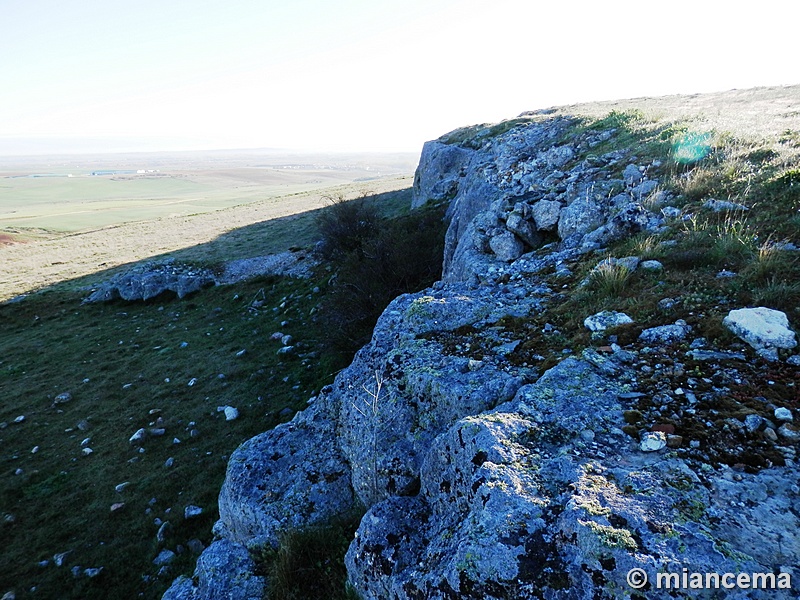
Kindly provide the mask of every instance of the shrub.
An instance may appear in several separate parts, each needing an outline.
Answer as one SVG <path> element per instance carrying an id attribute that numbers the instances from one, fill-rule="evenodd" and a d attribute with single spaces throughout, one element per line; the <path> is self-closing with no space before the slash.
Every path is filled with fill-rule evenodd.
<path id="1" fill-rule="evenodd" d="M 629 268 L 623 265 L 608 261 L 604 261 L 590 274 L 590 286 L 594 289 L 603 297 L 619 297 L 625 289 L 631 276 L 631 272 Z"/>
<path id="2" fill-rule="evenodd" d="M 369 197 L 365 195 L 353 200 L 348 200 L 341 195 L 324 197 L 330 204 L 319 213 L 316 224 L 320 235 L 319 253 L 326 259 L 331 260 L 339 259 L 352 253 L 363 254 L 364 244 L 378 235 L 381 220 L 377 207 L 374 203 L 369 202 Z"/>
<path id="3" fill-rule="evenodd" d="M 268 551 L 263 558 L 266 564 L 266 570 L 269 580 L 268 599 L 273 600 L 358 600 L 359 596 L 347 583 L 347 574 L 343 559 L 364 512 L 358 510 L 325 524 L 292 530 L 284 534 L 277 551 Z"/>
<path id="4" fill-rule="evenodd" d="M 389 302 L 401 294 L 420 290 L 430 285 L 441 276 L 445 226 L 443 221 L 444 206 L 422 208 L 397 218 L 379 220 L 376 227 L 358 229 L 359 236 L 351 236 L 354 227 L 331 228 L 332 231 L 342 231 L 347 237 L 344 244 L 332 239 L 329 246 L 343 249 L 331 254 L 332 265 L 337 269 L 325 302 L 322 306 L 320 317 L 332 333 L 331 344 L 342 351 L 353 352 L 368 342 L 377 319 Z"/>

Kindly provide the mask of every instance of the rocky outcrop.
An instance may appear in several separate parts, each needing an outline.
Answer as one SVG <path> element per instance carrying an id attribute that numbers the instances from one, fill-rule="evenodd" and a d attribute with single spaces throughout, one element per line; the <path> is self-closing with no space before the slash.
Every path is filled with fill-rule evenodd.
<path id="1" fill-rule="evenodd" d="M 552 285 L 583 255 L 640 229 L 659 231 L 663 219 L 641 202 L 659 186 L 648 165 L 627 160 L 621 150 L 590 157 L 581 148 L 609 139 L 604 132 L 588 132 L 580 139 L 566 135 L 569 119 L 541 118 L 463 143 L 462 134 L 427 143 L 414 184 L 414 204 L 450 200 L 444 279 L 430 289 L 396 298 L 379 319 L 371 341 L 339 375 L 291 421 L 244 443 L 231 457 L 220 500 L 219 540 L 203 553 L 195 580 L 177 580 L 168 598 L 208 599 L 237 579 L 256 583 L 252 563 L 236 559 L 213 573 L 199 568 L 223 549 L 238 556 L 276 546 L 286 530 L 324 522 L 361 504 L 367 509 L 345 559 L 351 583 L 366 600 L 488 598 L 540 599 L 689 598 L 698 595 L 695 588 L 655 589 L 658 574 L 717 573 L 768 573 L 784 583 L 800 560 L 800 500 L 791 409 L 774 416 L 782 425 L 750 412 L 726 419 L 724 432 L 757 449 L 768 438 L 783 444 L 756 468 L 711 460 L 714 439 L 682 439 L 671 423 L 682 417 L 704 419 L 695 432 L 708 426 L 727 396 L 715 379 L 703 394 L 663 384 L 644 389 L 643 375 L 655 371 L 647 360 L 662 360 L 663 347 L 682 343 L 694 330 L 682 320 L 641 330 L 638 350 L 615 344 L 577 352 L 565 347 L 550 369 L 537 368 L 539 357 L 528 348 L 525 361 L 514 355 L 530 331 L 513 324 L 528 323 L 560 297 Z M 699 338 L 685 354 L 675 356 L 671 373 L 684 372 L 680 360 L 734 360 L 738 355 L 707 349 Z M 595 336 L 633 321 L 621 312 L 582 316 Z M 614 261 L 632 272 L 641 264 L 638 256 Z M 726 590 L 727 598 L 761 598 L 745 590 Z M 769 598 L 794 598 L 793 590 L 770 590 Z M 652 396 L 652 412 L 642 413 L 639 399 Z M 650 577 L 650 583 L 628 578 L 631 572 Z M 721 368 L 720 381 L 734 377 Z M 548 323 L 542 331 L 558 335 Z"/>
<path id="2" fill-rule="evenodd" d="M 554 145 L 573 122 L 565 118 L 534 120 L 495 138 L 490 138 L 477 150 L 437 141 L 425 144 L 415 180 L 413 205 L 417 206 L 452 196 L 448 214 L 451 218 L 447 234 L 444 261 L 444 281 L 467 281 L 485 272 L 493 257 L 507 263 L 551 241 L 561 241 L 563 245 L 588 251 L 644 229 L 657 230 L 663 223 L 663 215 L 646 210 L 642 203 L 658 186 L 657 180 L 646 178 L 651 164 L 638 165 L 631 162 L 618 174 L 625 163 L 625 154 L 617 151 L 582 159 L 579 146 L 598 142 L 592 136 Z"/>
<path id="3" fill-rule="evenodd" d="M 260 275 L 271 274 L 303 278 L 310 277 L 311 268 L 318 263 L 304 252 L 288 252 L 229 261 L 221 266 L 218 273 L 208 269 L 177 263 L 171 259 L 160 262 L 148 261 L 116 275 L 96 287 L 83 303 L 106 302 L 119 299 L 127 301 L 145 301 L 162 295 L 171 293 L 181 299 L 200 290 L 214 285 L 234 283 Z"/>

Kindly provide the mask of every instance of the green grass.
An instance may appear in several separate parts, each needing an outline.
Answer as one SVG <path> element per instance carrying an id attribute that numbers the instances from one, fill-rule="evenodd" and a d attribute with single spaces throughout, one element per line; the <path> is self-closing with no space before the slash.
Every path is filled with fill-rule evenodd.
<path id="1" fill-rule="evenodd" d="M 330 600 L 359 600 L 359 595 L 347 585 L 347 573 L 343 559 L 364 512 L 356 511 L 324 525 L 289 531 L 281 538 L 279 550 L 270 550 L 262 557 L 269 580 L 268 600 L 304 600 L 315 598 Z"/>
<path id="2" fill-rule="evenodd" d="M 0 387 L 3 399 L 0 420 L 10 424 L 0 431 L 0 515 L 13 514 L 14 524 L 2 525 L 3 548 L 0 558 L 0 589 L 16 589 L 18 598 L 35 585 L 37 598 L 159 597 L 174 575 L 191 572 L 195 558 L 187 550 L 167 577 L 156 578 L 158 568 L 150 563 L 157 553 L 155 517 L 171 521 L 175 533 L 166 546 L 173 549 L 195 537 L 208 544 L 228 455 L 244 440 L 278 424 L 280 409 L 297 410 L 345 364 L 315 353 L 323 334 L 308 317 L 319 297 L 311 291 L 321 281 L 262 278 L 234 286 L 212 288 L 183 301 L 165 300 L 142 304 L 81 305 L 79 295 L 49 292 L 33 296 L 24 302 L 0 307 Z M 290 333 L 303 345 L 298 356 L 282 360 L 275 354 L 281 344 L 268 338 L 273 331 Z M 143 454 L 127 440 L 138 428 L 156 426 L 160 417 L 167 435 L 145 440 Z M 98 579 L 72 578 L 71 567 L 105 567 Z M 205 508 L 204 516 L 185 522 L 182 509 L 191 503 Z M 228 423 L 216 407 L 227 405 L 238 407 L 241 417 Z M 70 403 L 54 406 L 52 398 L 67 390 L 74 396 Z M 52 566 L 52 555 L 70 550 L 65 567 Z M 262 293 L 266 303 L 258 311 L 250 308 L 251 300 Z M 90 438 L 91 456 L 81 455 L 81 440 Z M 126 480 L 131 484 L 120 494 L 113 488 Z M 123 501 L 125 508 L 112 514 L 110 506 Z M 89 423 L 88 432 L 77 428 L 81 420 Z M 19 415 L 26 415 L 24 423 L 11 423 Z M 50 567 L 37 566 L 41 560 L 51 560 Z M 163 466 L 171 456 L 175 466 Z"/>
<path id="3" fill-rule="evenodd" d="M 350 361 L 353 354 L 332 348 L 331 331 L 316 314 L 328 293 L 331 272 L 322 265 L 309 281 L 273 276 L 207 289 L 185 299 L 161 298 L 145 303 L 81 304 L 87 283 L 110 276 L 111 270 L 31 295 L 19 303 L 0 305 L 0 398 L 0 508 L 0 591 L 14 590 L 19 598 L 159 598 L 176 575 L 193 573 L 196 556 L 186 549 L 164 575 L 151 563 L 159 551 L 156 518 L 170 522 L 174 530 L 164 546 L 174 551 L 195 538 L 208 545 L 217 515 L 217 499 L 230 453 L 242 442 L 286 420 Z M 318 237 L 315 211 L 236 229 L 210 243 L 171 254 L 172 259 L 215 267 L 225 258 L 281 251 L 292 245 L 308 245 Z M 409 189 L 367 197 L 382 218 L 408 220 Z M 269 338 L 276 330 L 292 335 L 298 344 L 296 355 L 278 357 L 279 342 Z M 165 436 L 148 438 L 141 446 L 129 444 L 129 438 L 138 428 L 166 428 Z M 348 541 L 340 526 L 334 553 L 327 558 L 340 569 Z M 105 568 L 98 578 L 73 577 L 72 568 Z M 202 517 L 185 521 L 182 511 L 190 503 L 204 508 Z M 226 421 L 218 406 L 234 405 L 241 415 L 235 421 Z M 54 405 L 54 398 L 63 391 L 73 395 L 69 403 Z M 53 555 L 70 551 L 62 568 L 53 565 Z M 81 444 L 86 437 L 93 454 L 84 457 Z M 341 576 L 331 588 L 345 590 Z M 125 507 L 112 513 L 111 506 L 121 501 Z M 114 486 L 131 482 L 120 494 Z"/>

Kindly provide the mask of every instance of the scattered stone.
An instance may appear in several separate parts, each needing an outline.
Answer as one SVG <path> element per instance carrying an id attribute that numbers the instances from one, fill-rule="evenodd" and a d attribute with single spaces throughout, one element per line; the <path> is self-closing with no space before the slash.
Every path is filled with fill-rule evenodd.
<path id="1" fill-rule="evenodd" d="M 62 392 L 55 397 L 53 403 L 54 405 L 58 405 L 70 402 L 73 398 L 71 393 L 67 392 Z"/>
<path id="2" fill-rule="evenodd" d="M 778 359 L 776 349 L 790 349 L 796 347 L 795 332 L 790 329 L 787 315 L 781 311 L 762 307 L 733 310 L 724 318 L 723 323 L 726 327 L 756 350 L 766 350 L 767 352 L 761 355 L 768 360 Z"/>
<path id="3" fill-rule="evenodd" d="M 40 448 L 37 444 L 37 446 L 34 446 L 31 451 L 31 454 L 37 454 Z"/>
<path id="4" fill-rule="evenodd" d="M 752 433 L 760 430 L 766 426 L 766 422 L 761 416 L 754 414 L 750 414 L 745 417 L 744 423 L 747 430 Z"/>
<path id="5" fill-rule="evenodd" d="M 683 320 L 678 320 L 672 325 L 668 325 L 660 326 L 643 330 L 638 339 L 647 344 L 653 344 L 664 345 L 678 342 L 684 339 L 691 331 L 691 327 Z"/>
<path id="6" fill-rule="evenodd" d="M 167 468 L 171 468 L 174 464 L 174 458 L 172 457 L 170 457 L 165 461 L 164 466 Z"/>
<path id="7" fill-rule="evenodd" d="M 17 468 L 14 473 L 14 474 L 18 476 L 23 474 L 24 472 L 25 471 L 21 468 Z"/>
<path id="8" fill-rule="evenodd" d="M 658 431 L 660 432 L 647 432 L 642 435 L 640 446 L 641 451 L 646 452 L 654 452 L 659 451 L 665 448 L 667 444 L 665 433 Z"/>
<path id="9" fill-rule="evenodd" d="M 26 417 L 23 415 L 19 415 L 21 416 L 16 417 L 13 422 L 16 423 L 20 423 L 24 422 Z"/>
<path id="10" fill-rule="evenodd" d="M 800 431 L 797 427 L 789 423 L 785 423 L 778 429 L 777 433 L 782 437 L 791 442 L 800 442 Z"/>
<path id="11" fill-rule="evenodd" d="M 630 185 L 638 183 L 642 181 L 643 177 L 639 167 L 633 164 L 629 164 L 624 170 L 623 175 L 624 182 Z"/>
<path id="12" fill-rule="evenodd" d="M 664 298 L 658 302 L 658 307 L 662 310 L 666 311 L 671 309 L 675 306 L 676 302 L 673 298 Z"/>
<path id="13" fill-rule="evenodd" d="M 84 456 L 88 456 L 92 454 L 93 452 L 92 448 L 87 447 L 82 449 L 82 455 Z"/>
<path id="14" fill-rule="evenodd" d="M 276 340 L 274 341 L 281 340 L 284 336 L 285 335 L 281 332 L 274 332 L 270 337 L 271 340 Z"/>
<path id="15" fill-rule="evenodd" d="M 639 265 L 641 269 L 648 271 L 660 271 L 664 269 L 663 265 L 660 261 L 654 260 L 648 260 L 642 261 Z"/>
<path id="16" fill-rule="evenodd" d="M 187 542 L 187 546 L 190 551 L 194 554 L 201 554 L 205 548 L 204 544 L 200 540 L 196 538 L 192 538 Z"/>
<path id="17" fill-rule="evenodd" d="M 671 206 L 666 206 L 661 209 L 662 215 L 667 218 L 679 218 L 682 212 L 679 208 Z"/>
<path id="18" fill-rule="evenodd" d="M 84 419 L 85 420 L 82 420 L 77 423 L 77 427 L 80 431 L 84 432 L 89 430 L 90 429 L 90 425 L 88 421 Z"/>
<path id="19" fill-rule="evenodd" d="M 194 518 L 200 516 L 203 512 L 202 508 L 194 505 L 190 505 L 185 507 L 184 514 L 184 519 L 189 519 Z"/>
<path id="20" fill-rule="evenodd" d="M 155 437 L 159 437 L 164 436 L 166 432 L 164 428 L 149 428 L 147 431 L 147 435 Z"/>
<path id="21" fill-rule="evenodd" d="M 83 572 L 86 577 L 91 578 L 96 578 L 101 574 L 104 569 L 102 566 L 98 568 L 86 568 Z"/>
<path id="22" fill-rule="evenodd" d="M 88 447 L 91 442 L 91 438 L 89 437 L 82 439 L 80 446 L 81 444 L 81 447 Z"/>
<path id="23" fill-rule="evenodd" d="M 775 431 L 772 427 L 767 427 L 763 432 L 764 437 L 768 439 L 768 440 L 772 442 L 776 442 L 778 438 L 777 439 L 777 435 Z"/>
<path id="24" fill-rule="evenodd" d="M 167 537 L 172 534 L 173 528 L 169 521 L 164 521 L 160 526 L 157 532 L 156 538 L 158 542 L 162 544 L 166 541 Z"/>
<path id="25" fill-rule="evenodd" d="M 66 558 L 73 551 L 67 551 L 62 553 L 56 554 L 53 557 L 54 564 L 58 567 L 63 566 Z"/>
<path id="26" fill-rule="evenodd" d="M 295 347 L 293 346 L 283 346 L 276 352 L 280 356 L 285 356 L 293 354 L 295 351 Z"/>
<path id="27" fill-rule="evenodd" d="M 144 440 L 146 436 L 146 430 L 143 428 L 138 429 L 129 439 L 129 443 L 134 444 L 140 442 Z"/>
<path id="28" fill-rule="evenodd" d="M 678 435 L 667 434 L 667 447 L 674 449 L 682 447 L 683 443 L 683 436 Z"/>
<path id="29" fill-rule="evenodd" d="M 586 318 L 583 323 L 590 331 L 594 332 L 603 331 L 607 329 L 635 322 L 629 316 L 621 312 L 607 311 L 603 311 Z"/>
<path id="30" fill-rule="evenodd" d="M 700 441 L 698 440 L 691 440 L 690 443 L 690 447 L 693 449 L 699 449 L 701 445 Z"/>
<path id="31" fill-rule="evenodd" d="M 774 410 L 774 416 L 777 420 L 782 421 L 793 421 L 793 416 L 791 410 L 784 407 L 779 407 Z"/>
<path id="32" fill-rule="evenodd" d="M 157 566 L 163 566 L 171 564 L 176 559 L 176 554 L 172 551 L 168 549 L 163 549 L 157 556 L 153 561 L 153 564 Z"/>
<path id="33" fill-rule="evenodd" d="M 686 352 L 686 354 L 692 358 L 699 361 L 715 361 L 736 360 L 743 361 L 747 359 L 744 354 L 733 352 L 723 352 L 697 349 Z"/>
<path id="34" fill-rule="evenodd" d="M 283 346 L 289 346 L 293 345 L 293 340 L 294 340 L 293 336 L 292 336 L 288 334 L 282 336 L 280 341 Z"/>
<path id="35" fill-rule="evenodd" d="M 732 211 L 747 211 L 750 209 L 743 205 L 724 200 L 709 199 L 702 205 L 706 208 L 710 208 L 713 212 Z"/>
<path id="36" fill-rule="evenodd" d="M 110 508 L 110 512 L 116 512 L 124 508 L 125 507 L 125 503 L 119 502 L 121 503 L 116 503 L 112 504 Z"/>
<path id="37" fill-rule="evenodd" d="M 786 360 L 787 364 L 794 366 L 799 366 L 800 368 L 800 355 L 793 355 Z"/>
<path id="38" fill-rule="evenodd" d="M 130 485 L 130 481 L 128 481 L 115 485 L 115 490 L 117 493 L 121 493 Z"/>
<path id="39" fill-rule="evenodd" d="M 236 352 L 235 356 L 237 357 L 241 357 L 245 355 L 247 352 L 246 348 L 241 350 Z"/>
<path id="40" fill-rule="evenodd" d="M 234 407 L 228 406 L 217 406 L 217 412 L 224 412 L 226 421 L 234 420 L 238 418 L 239 414 L 238 410 Z"/>
<path id="41" fill-rule="evenodd" d="M 192 387 L 197 384 L 198 380 L 198 379 L 193 377 L 193 378 L 190 379 L 187 385 L 190 387 Z"/>

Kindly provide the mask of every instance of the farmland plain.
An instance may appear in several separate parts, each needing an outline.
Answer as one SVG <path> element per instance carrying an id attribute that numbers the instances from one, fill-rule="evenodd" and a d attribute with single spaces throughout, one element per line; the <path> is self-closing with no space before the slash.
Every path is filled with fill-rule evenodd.
<path id="1" fill-rule="evenodd" d="M 307 242 L 309 215 L 302 214 L 322 207 L 329 196 L 349 197 L 410 187 L 417 156 L 413 154 L 290 154 L 271 151 L 223 151 L 89 156 L 0 158 L 0 301 L 36 289 L 155 256 L 185 250 L 181 257 L 206 263 L 265 254 Z M 284 228 L 272 228 L 270 237 L 260 237 L 259 223 L 284 218 Z M 217 238 L 221 243 L 206 245 Z"/>

